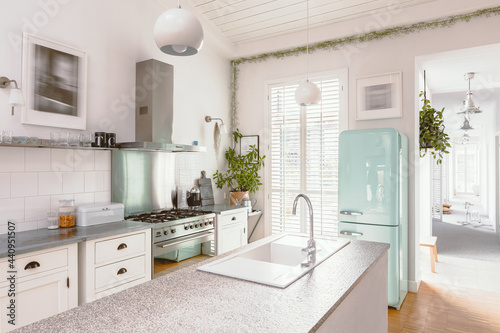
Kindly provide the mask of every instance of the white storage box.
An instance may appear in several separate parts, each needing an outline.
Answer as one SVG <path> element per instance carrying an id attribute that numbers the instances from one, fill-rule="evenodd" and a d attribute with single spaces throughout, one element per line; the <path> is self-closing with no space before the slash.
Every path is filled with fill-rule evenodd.
<path id="1" fill-rule="evenodd" d="M 83 205 L 77 206 L 76 211 L 76 226 L 89 226 L 107 223 L 111 222 L 115 222 L 124 220 L 124 205 L 121 203 L 112 203 L 91 204 L 87 205 Z"/>

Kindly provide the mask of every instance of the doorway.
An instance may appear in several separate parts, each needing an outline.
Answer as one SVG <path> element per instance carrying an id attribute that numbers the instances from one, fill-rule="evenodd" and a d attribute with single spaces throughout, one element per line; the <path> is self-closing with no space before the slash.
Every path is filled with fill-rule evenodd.
<path id="1" fill-rule="evenodd" d="M 495 292 L 500 292 L 500 258 L 500 237 L 498 225 L 500 213 L 500 191 L 499 187 L 500 171 L 500 148 L 498 135 L 500 128 L 498 116 L 500 85 L 492 78 L 500 74 L 500 64 L 492 59 L 500 57 L 500 44 L 479 47 L 423 56 L 417 59 L 417 67 L 419 71 L 426 70 L 427 84 L 427 96 L 434 108 L 440 110 L 444 107 L 444 124 L 452 142 L 450 153 L 446 155 L 438 174 L 434 169 L 435 162 L 432 158 L 421 159 L 420 163 L 428 164 L 421 168 L 419 175 L 421 186 L 428 187 L 420 192 L 421 202 L 429 202 L 429 214 L 421 219 L 421 236 L 438 236 L 437 246 L 439 262 L 436 267 L 436 273 L 430 273 L 429 248 L 420 247 L 420 277 L 422 281 L 442 283 Z M 480 107 L 479 112 L 472 114 L 463 111 L 470 81 L 473 99 Z M 475 72 L 475 81 L 467 80 L 465 73 Z M 470 122 L 472 129 L 465 130 L 465 121 Z M 421 194 L 426 193 L 431 196 L 430 200 Z M 424 87 L 422 81 L 418 87 Z"/>

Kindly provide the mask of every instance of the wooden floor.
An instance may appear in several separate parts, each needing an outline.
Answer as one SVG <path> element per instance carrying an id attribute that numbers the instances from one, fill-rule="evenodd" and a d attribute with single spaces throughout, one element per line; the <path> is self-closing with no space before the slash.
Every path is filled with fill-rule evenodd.
<path id="1" fill-rule="evenodd" d="M 396 332 L 415 332 L 436 333 L 445 332 L 500 333 L 500 294 L 472 289 L 468 289 L 442 284 L 430 284 L 422 281 L 418 293 L 408 293 L 400 311 L 389 309 L 389 333 Z"/>
<path id="2" fill-rule="evenodd" d="M 212 256 L 203 255 L 199 255 L 194 257 L 177 262 L 164 259 L 160 259 L 154 258 L 154 278 L 155 278 L 183 268 L 196 263 L 200 262 L 209 258 Z"/>
<path id="3" fill-rule="evenodd" d="M 401 310 L 388 309 L 389 333 L 401 332 L 406 333 L 414 332 L 433 333 L 453 332 L 458 333 L 466 332 L 473 333 L 500 333 L 500 294 L 442 284 L 433 284 L 422 281 L 418 293 L 408 293 Z M 201 255 L 180 262 L 176 262 L 155 258 L 154 267 L 155 278 L 212 257 Z"/>

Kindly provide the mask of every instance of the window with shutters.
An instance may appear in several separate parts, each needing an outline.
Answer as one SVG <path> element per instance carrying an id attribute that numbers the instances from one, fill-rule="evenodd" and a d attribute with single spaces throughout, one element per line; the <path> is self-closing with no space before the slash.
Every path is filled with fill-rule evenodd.
<path id="1" fill-rule="evenodd" d="M 288 82 L 269 85 L 269 122 L 270 132 L 268 153 L 270 158 L 266 163 L 269 171 L 268 184 L 269 203 L 272 233 L 285 231 L 292 232 L 309 232 L 308 208 L 304 200 L 300 199 L 296 215 L 292 214 L 293 201 L 300 192 L 307 195 L 312 202 L 314 214 L 314 235 L 337 237 L 337 215 L 338 139 L 341 127 L 340 121 L 341 110 L 347 92 L 342 88 L 346 75 L 346 71 L 338 71 L 337 73 L 311 80 L 322 90 L 322 99 L 319 105 L 301 107 L 295 102 L 294 95 L 299 82 Z"/>

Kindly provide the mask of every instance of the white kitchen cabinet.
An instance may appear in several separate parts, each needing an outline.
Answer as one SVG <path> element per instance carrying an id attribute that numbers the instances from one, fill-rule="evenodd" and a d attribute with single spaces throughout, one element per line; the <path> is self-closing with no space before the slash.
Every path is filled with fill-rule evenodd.
<path id="1" fill-rule="evenodd" d="M 226 210 L 216 214 L 216 220 L 215 227 L 216 231 L 215 240 L 216 256 L 221 254 L 243 246 L 247 244 L 247 235 L 248 223 L 247 208 Z"/>
<path id="2" fill-rule="evenodd" d="M 15 326 L 8 323 L 10 319 L 7 315 L 6 311 L 12 299 L 8 294 L 12 289 L 9 281 L 3 278 L 0 282 L 0 307 L 2 311 L 0 322 L 0 332 L 7 332 L 78 306 L 78 266 L 77 243 L 63 246 L 15 256 L 16 285 L 14 289 L 15 295 Z M 9 267 L 8 257 L 0 259 L 0 271 L 6 273 L 13 270 Z"/>
<path id="3" fill-rule="evenodd" d="M 79 298 L 79 305 L 84 304 L 103 297 L 145 282 L 151 279 L 151 229 L 144 229 L 144 230 L 87 241 L 83 242 L 79 244 L 79 275 L 80 279 Z"/>

